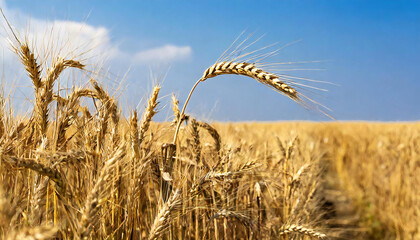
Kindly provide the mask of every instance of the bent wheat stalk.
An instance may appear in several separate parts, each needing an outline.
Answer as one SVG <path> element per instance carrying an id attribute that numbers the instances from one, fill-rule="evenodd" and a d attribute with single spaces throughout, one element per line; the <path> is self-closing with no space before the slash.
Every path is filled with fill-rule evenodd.
<path id="1" fill-rule="evenodd" d="M 20 158 L 12 156 L 5 155 L 1 155 L 0 157 L 2 161 L 6 162 L 12 166 L 20 168 L 30 169 L 42 175 L 47 177 L 56 183 L 60 192 L 60 193 L 64 193 L 66 188 L 65 178 L 64 177 L 58 170 L 54 169 L 34 160 L 35 159 L 24 158 Z"/>
<path id="2" fill-rule="evenodd" d="M 192 94 L 199 83 L 211 78 L 221 75 L 230 74 L 241 75 L 253 78 L 262 83 L 266 85 L 287 96 L 293 100 L 297 102 L 302 102 L 297 92 L 294 88 L 282 81 L 280 79 L 277 75 L 263 70 L 255 66 L 256 65 L 251 63 L 245 62 L 238 62 L 224 61 L 215 64 L 206 69 L 202 77 L 194 84 L 181 111 L 181 117 L 178 121 L 173 140 L 173 144 L 175 144 L 180 127 L 181 123 L 180 119 L 184 116 L 185 110 L 188 103 L 190 99 Z"/>
<path id="3" fill-rule="evenodd" d="M 48 89 L 52 88 L 53 83 L 57 80 L 61 73 L 67 68 L 75 68 L 83 70 L 85 66 L 85 65 L 81 63 L 78 61 L 71 59 L 65 60 L 67 59 L 58 58 L 56 62 L 53 65 L 48 71 L 48 73 L 46 77 L 45 83 Z"/>

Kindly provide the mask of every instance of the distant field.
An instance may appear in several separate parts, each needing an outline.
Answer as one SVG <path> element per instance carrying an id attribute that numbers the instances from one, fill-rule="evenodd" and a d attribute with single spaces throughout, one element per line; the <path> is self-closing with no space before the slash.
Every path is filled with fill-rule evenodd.
<path id="1" fill-rule="evenodd" d="M 376 123 L 354 122 L 317 123 L 295 122 L 285 122 L 283 123 L 250 123 L 220 124 L 216 125 L 223 136 L 234 143 L 245 142 L 250 145 L 273 149 L 277 147 L 276 134 L 282 139 L 291 139 L 296 135 L 300 141 L 298 147 L 302 152 L 314 152 L 320 154 L 323 163 L 328 165 L 328 171 L 323 177 L 326 181 L 324 186 L 330 193 L 341 194 L 337 196 L 323 196 L 334 203 L 333 208 L 340 208 L 347 207 L 346 211 L 342 212 L 343 216 L 339 216 L 339 212 L 335 212 L 340 219 L 335 222 L 357 224 L 361 238 L 369 237 L 379 239 L 419 239 L 420 211 L 420 194 L 416 189 L 420 181 L 420 122 L 406 123 Z M 351 205 L 355 208 L 352 216 L 347 202 L 343 203 L 341 197 L 351 201 Z"/>

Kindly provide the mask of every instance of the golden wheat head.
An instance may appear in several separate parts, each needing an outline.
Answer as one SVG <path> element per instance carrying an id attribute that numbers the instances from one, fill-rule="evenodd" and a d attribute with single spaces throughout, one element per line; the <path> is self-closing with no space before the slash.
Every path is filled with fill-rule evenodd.
<path id="1" fill-rule="evenodd" d="M 297 92 L 294 88 L 280 80 L 278 76 L 272 73 L 264 71 L 264 70 L 255 66 L 255 64 L 246 62 L 240 62 L 224 61 L 215 64 L 206 69 L 200 81 L 205 81 L 206 79 L 226 74 L 233 74 L 247 76 L 256 79 L 256 80 L 277 90 L 289 97 L 293 99 L 298 101 L 299 97 Z"/>

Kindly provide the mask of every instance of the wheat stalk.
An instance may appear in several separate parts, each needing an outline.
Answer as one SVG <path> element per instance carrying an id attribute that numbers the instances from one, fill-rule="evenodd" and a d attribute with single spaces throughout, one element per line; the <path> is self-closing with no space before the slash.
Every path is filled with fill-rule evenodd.
<path id="1" fill-rule="evenodd" d="M 56 100 L 60 106 L 64 106 L 70 102 L 78 99 L 82 97 L 93 97 L 98 98 L 95 92 L 87 88 L 79 89 L 75 88 L 66 98 L 64 98 L 58 95 L 53 95 L 53 100 Z"/>
<path id="2" fill-rule="evenodd" d="M 59 76 L 65 69 L 70 67 L 74 68 L 83 69 L 84 65 L 78 61 L 72 60 L 67 60 L 59 58 L 48 71 L 46 78 L 43 85 L 44 89 L 41 99 L 37 99 L 37 105 L 41 105 L 38 107 L 40 110 L 40 115 L 41 119 L 38 120 L 41 122 L 43 132 L 41 133 L 45 134 L 46 129 L 48 125 L 48 115 L 49 110 L 48 109 L 49 105 L 53 100 L 53 87 L 55 82 Z"/>

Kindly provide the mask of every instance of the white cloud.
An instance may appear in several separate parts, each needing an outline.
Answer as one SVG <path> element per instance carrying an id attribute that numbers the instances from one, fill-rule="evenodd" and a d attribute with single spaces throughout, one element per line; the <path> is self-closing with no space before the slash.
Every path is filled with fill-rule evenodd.
<path id="1" fill-rule="evenodd" d="M 113 61 L 127 61 L 127 64 L 140 64 L 147 65 L 150 63 L 163 63 L 186 60 L 192 55 L 192 49 L 188 46 L 177 46 L 169 44 L 158 48 L 148 49 L 138 52 L 126 52 L 120 49 L 118 44 L 114 43 L 111 39 L 110 33 L 108 29 L 100 26 L 96 27 L 83 22 L 58 20 L 50 21 L 30 17 L 17 10 L 8 8 L 4 0 L 0 0 L 0 6 L 3 10 L 17 33 L 20 39 L 28 39 L 32 46 L 36 48 L 40 59 L 44 59 L 44 56 L 55 57 L 59 56 L 64 57 L 75 57 L 80 60 L 86 59 L 90 60 L 89 64 L 97 64 L 101 65 L 104 60 Z M 4 50 L 4 60 L 11 61 L 10 57 L 17 58 L 8 50 Z M 10 45 L 5 38 L 1 38 L 0 43 L 1 47 L 8 49 Z M 12 37 L 9 30 L 8 37 Z M 6 23 L 2 25 L 6 28 Z"/>
<path id="2" fill-rule="evenodd" d="M 27 40 L 30 45 L 39 59 L 47 60 L 47 63 L 58 56 L 66 58 L 75 58 L 90 63 L 94 63 L 98 63 L 104 59 L 111 59 L 116 57 L 120 54 L 120 50 L 116 44 L 112 43 L 108 29 L 100 26 L 96 27 L 83 22 L 56 20 L 51 21 L 30 17 L 14 9 L 8 9 L 4 1 L 0 1 L 0 6 L 11 24 L 14 32 L 21 42 Z M 3 49 L 4 55 L 3 61 L 12 63 L 17 62 L 17 58 L 10 50 L 10 41 L 16 46 L 16 41 L 2 18 L 3 31 L 1 31 L 0 45 Z"/>
<path id="3" fill-rule="evenodd" d="M 183 46 L 167 45 L 143 51 L 136 53 L 133 59 L 135 63 L 166 62 L 171 62 L 180 60 L 184 60 L 190 58 L 192 54 L 192 50 L 190 46 Z"/>

